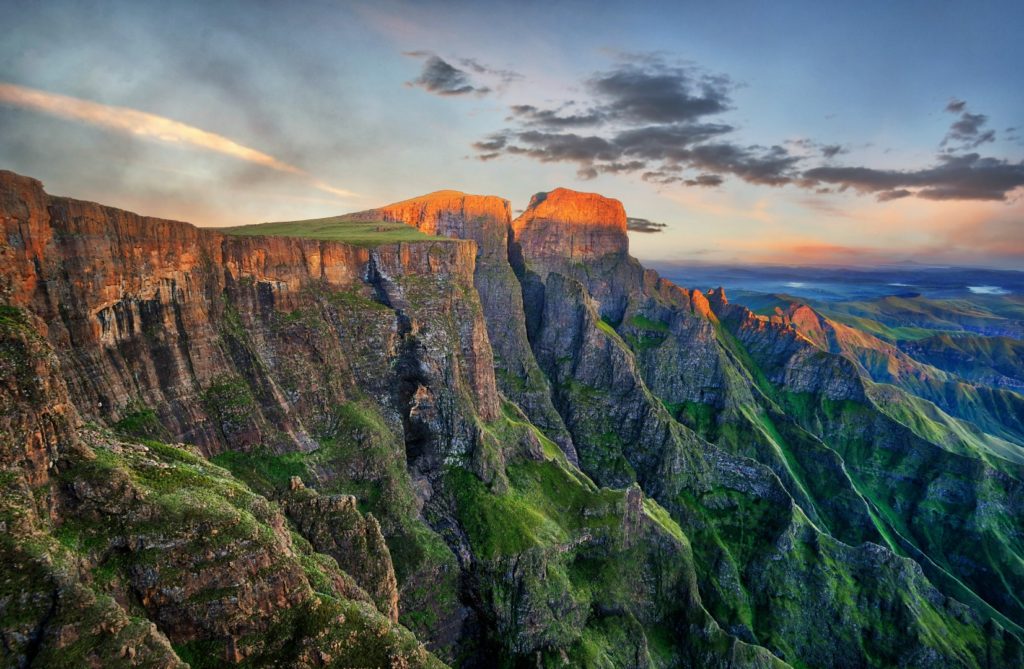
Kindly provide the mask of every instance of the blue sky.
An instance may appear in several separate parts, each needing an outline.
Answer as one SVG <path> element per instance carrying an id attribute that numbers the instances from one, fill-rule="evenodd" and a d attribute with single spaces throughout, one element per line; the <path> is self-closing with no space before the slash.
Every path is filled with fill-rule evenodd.
<path id="1" fill-rule="evenodd" d="M 14 5 L 0 53 L 0 167 L 37 177 L 51 191 L 208 226 L 306 218 L 357 210 L 443 188 L 502 195 L 520 209 L 534 192 L 564 186 L 619 197 L 631 215 L 669 224 L 661 233 L 631 235 L 633 252 L 641 258 L 687 262 L 873 263 L 906 261 L 1024 268 L 1024 147 L 1023 4 L 1018 2 L 782 3 L 469 3 L 109 3 L 57 2 Z M 671 147 L 634 140 L 639 133 L 670 130 L 687 136 Z M 561 120 L 556 126 L 512 110 L 528 108 Z M 566 127 L 565 117 L 589 115 L 596 121 Z M 504 143 L 498 151 L 479 148 L 497 137 Z M 967 134 L 950 136 L 954 122 Z"/>

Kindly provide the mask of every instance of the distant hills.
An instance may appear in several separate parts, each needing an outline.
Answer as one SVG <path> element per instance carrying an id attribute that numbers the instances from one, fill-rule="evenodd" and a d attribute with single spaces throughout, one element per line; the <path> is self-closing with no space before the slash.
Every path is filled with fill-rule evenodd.
<path id="1" fill-rule="evenodd" d="M 5 587 L 0 602 L 0 658 L 9 666 L 369 667 L 1021 667 L 1024 663 L 1024 413 L 1020 294 L 1003 273 L 933 272 L 887 295 L 880 285 L 910 282 L 905 275 L 759 274 L 739 267 L 734 290 L 700 276 L 695 288 L 644 266 L 629 254 L 628 219 L 620 201 L 564 188 L 537 194 L 516 220 L 504 198 L 443 191 L 362 212 L 319 220 L 210 230 L 47 194 L 37 180 L 0 171 L 0 534 Z M 998 286 L 1009 294 L 970 291 L 970 286 Z"/>

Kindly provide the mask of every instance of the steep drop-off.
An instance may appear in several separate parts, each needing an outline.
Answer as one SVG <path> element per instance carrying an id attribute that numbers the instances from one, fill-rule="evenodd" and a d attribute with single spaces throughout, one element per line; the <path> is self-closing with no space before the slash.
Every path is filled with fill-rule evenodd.
<path id="1" fill-rule="evenodd" d="M 1008 667 L 1020 665 L 1021 474 L 1013 462 L 954 452 L 893 418 L 847 351 L 824 350 L 790 321 L 763 319 L 727 301 L 723 291 L 689 291 L 662 279 L 629 256 L 625 212 L 616 200 L 561 189 L 537 196 L 515 222 L 506 200 L 447 191 L 336 219 L 345 222 L 398 221 L 435 237 L 378 246 L 199 229 L 46 194 L 34 180 L 0 171 L 0 306 L 5 586 L 0 604 L 3 662 L 15 666 L 147 665 L 152 666 L 426 666 L 807 667 L 825 666 Z M 911 401 L 897 400 L 904 414 L 920 411 Z"/>

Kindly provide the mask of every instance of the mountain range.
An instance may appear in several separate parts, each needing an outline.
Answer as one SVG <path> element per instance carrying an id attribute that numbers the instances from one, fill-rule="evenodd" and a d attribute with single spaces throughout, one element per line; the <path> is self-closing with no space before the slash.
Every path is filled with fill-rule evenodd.
<path id="1" fill-rule="evenodd" d="M 375 209 L 326 219 L 210 230 L 47 194 L 35 179 L 0 171 L 0 560 L 0 656 L 5 666 L 286 667 L 1018 667 L 1024 664 L 1024 307 L 1018 295 L 939 298 L 911 295 L 832 301 L 679 286 L 629 256 L 626 212 L 618 200 L 562 189 L 537 194 L 517 219 L 504 198 L 443 191 Z"/>

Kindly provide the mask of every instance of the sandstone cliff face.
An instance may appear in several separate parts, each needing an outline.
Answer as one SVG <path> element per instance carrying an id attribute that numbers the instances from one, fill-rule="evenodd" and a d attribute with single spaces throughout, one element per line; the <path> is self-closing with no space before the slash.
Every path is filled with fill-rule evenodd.
<path id="1" fill-rule="evenodd" d="M 298 554 L 281 516 L 265 501 L 192 452 L 158 444 L 151 447 L 118 439 L 105 432 L 82 428 L 65 386 L 59 360 L 37 329 L 42 325 L 20 309 L 4 305 L 0 328 L 0 398 L 5 408 L 0 439 L 4 485 L 0 501 L 0 556 L 5 566 L 5 585 L 0 604 L 0 658 L 6 666 L 95 667 L 185 667 L 182 657 L 231 663 L 247 658 L 260 665 L 298 659 L 281 644 L 291 640 L 311 656 L 359 662 L 403 657 L 412 666 L 431 666 L 432 660 L 419 644 L 369 611 L 342 611 L 321 601 L 309 583 L 315 574 L 321 591 L 351 603 L 371 599 L 333 564 L 302 566 L 307 557 Z M 376 625 L 372 633 L 359 625 Z"/>
<path id="2" fill-rule="evenodd" d="M 79 417 L 69 399 L 57 358 L 38 331 L 42 323 L 22 311 L 6 305 L 0 308 L 0 429 L 0 470 L 5 478 L 0 496 L 0 561 L 4 566 L 4 583 L 0 606 L 0 660 L 7 666 L 125 666 L 143 664 L 155 667 L 184 667 L 165 636 L 147 621 L 139 622 L 114 601 L 98 596 L 61 558 L 60 548 L 48 533 L 58 519 L 63 501 L 56 481 L 70 460 L 94 457 L 78 436 Z"/>
<path id="3" fill-rule="evenodd" d="M 420 421 L 434 428 L 427 447 L 409 454 L 429 474 L 444 462 L 470 460 L 482 435 L 478 420 L 492 420 L 501 413 L 486 328 L 472 285 L 477 247 L 470 241 L 443 241 L 369 249 L 305 240 L 231 238 L 182 223 L 149 219 L 87 203 L 46 196 L 37 182 L 3 172 L 0 190 L 4 197 L 3 290 L 11 309 L 26 308 L 42 318 L 34 324 L 46 340 L 12 342 L 12 347 L 54 347 L 68 383 L 69 403 L 82 408 L 85 419 L 132 429 L 144 423 L 156 427 L 146 436 L 199 443 L 207 456 L 240 451 L 315 453 L 350 421 L 351 409 L 370 387 L 379 388 L 380 434 L 402 434 L 404 424 Z M 279 585 L 256 576 L 275 567 L 269 556 L 289 551 L 258 545 L 253 552 L 231 544 L 221 553 L 224 570 L 168 590 L 159 570 L 138 572 L 148 585 L 135 584 L 152 619 L 177 643 L 204 643 L 227 638 L 233 656 L 260 653 L 241 637 L 274 631 L 272 611 L 306 607 L 310 597 L 291 598 L 306 577 L 278 568 Z M 375 479 L 385 488 L 379 503 L 398 500 L 388 521 L 392 533 L 412 531 L 396 519 L 415 518 L 415 498 L 394 474 L 392 454 L 398 456 L 405 477 L 406 443 L 372 433 L 377 455 L 366 454 L 356 468 L 327 452 L 310 479 L 329 488 L 340 482 L 362 486 Z M 45 393 L 31 413 L 8 426 L 23 445 L 23 455 L 10 454 L 11 462 L 42 478 L 61 437 L 47 433 L 54 420 L 65 421 L 63 405 Z M 366 530 L 367 549 L 356 576 L 388 617 L 396 615 L 394 571 L 375 531 Z M 91 514 L 96 522 L 112 523 L 114 507 L 126 508 L 130 501 L 104 488 L 90 492 L 82 488 L 66 499 L 68 513 Z M 235 610 L 250 612 L 213 624 L 210 606 L 224 606 L 220 599 L 198 607 L 188 602 L 226 584 L 233 573 L 258 590 L 233 596 Z M 363 358 L 350 355 L 340 334 L 348 332 L 376 352 Z M 187 547 L 200 538 L 190 526 L 178 541 Z M 189 568 L 185 554 L 180 565 L 169 561 L 171 574 Z M 91 502 L 106 498 L 105 512 L 89 511 Z M 138 513 L 158 517 L 164 510 L 145 508 Z M 415 380 L 407 395 L 405 375 Z M 132 547 L 147 555 L 147 544 Z M 407 581 L 418 579 L 415 566 Z"/>
<path id="4" fill-rule="evenodd" d="M 581 267 L 569 261 L 573 250 L 539 243 L 521 243 L 527 314 L 537 359 L 553 381 L 556 403 L 573 435 L 583 469 L 598 480 L 620 487 L 635 479 L 677 517 L 699 516 L 712 519 L 710 525 L 682 525 L 705 547 L 754 531 L 767 546 L 739 560 L 711 551 L 701 554 L 698 564 L 718 564 L 715 576 L 701 575 L 704 604 L 727 619 L 743 619 L 726 592 L 741 586 L 751 594 L 750 606 L 760 609 L 769 590 L 800 601 L 806 581 L 829 590 L 826 564 L 834 560 L 853 572 L 865 561 L 883 570 L 871 584 L 890 602 L 909 581 L 924 582 L 919 572 L 903 571 L 889 551 L 851 550 L 820 535 L 804 514 L 851 542 L 882 540 L 862 497 L 846 473 L 842 458 L 827 445 L 833 438 L 847 444 L 858 439 L 809 420 L 799 422 L 779 413 L 775 400 L 778 392 L 856 406 L 873 422 L 880 443 L 906 442 L 907 435 L 872 408 L 853 362 L 821 350 L 787 319 L 762 318 L 729 303 L 722 289 L 690 294 L 642 273 L 627 256 L 611 252 Z M 832 665 L 859 643 L 855 626 L 831 630 L 831 651 L 804 640 L 788 647 L 771 647 L 781 656 L 796 655 L 813 664 Z M 725 447 L 757 458 L 770 467 L 729 455 L 700 442 L 665 416 L 655 397 L 674 398 L 676 415 L 722 442 Z M 792 546 L 813 544 L 826 558 L 796 562 L 759 561 L 773 552 L 766 544 Z M 816 633 L 783 609 L 773 608 L 773 615 L 790 629 L 804 628 L 795 638 L 812 639 Z M 763 638 L 756 623 L 729 628 L 741 638 Z M 833 590 L 827 605 L 838 615 L 840 594 Z M 695 368 L 685 364 L 689 347 L 698 351 Z M 1000 504 L 1011 503 L 1006 490 L 996 494 Z M 902 652 L 886 640 L 884 654 Z M 845 450 L 846 466 L 860 458 Z M 701 407 L 714 406 L 706 423 Z M 752 557 L 761 567 L 742 564 Z M 671 361 L 667 371 L 657 363 Z"/>
<path id="5" fill-rule="evenodd" d="M 635 293 L 642 281 L 643 268 L 629 255 L 625 213 L 620 202 L 594 194 L 576 192 L 566 189 L 557 189 L 549 193 L 539 193 L 532 198 L 530 205 L 513 223 L 515 237 L 511 255 L 522 281 L 527 304 L 527 325 L 532 335 L 543 299 L 543 286 L 549 272 L 556 272 L 581 282 L 595 301 L 599 314 L 614 324 L 621 321 L 630 294 Z"/>
<path id="6" fill-rule="evenodd" d="M 494 366 L 502 393 L 523 408 L 529 418 L 555 440 L 572 461 L 576 456 L 571 437 L 551 403 L 548 382 L 537 366 L 528 341 L 521 288 L 509 259 L 509 247 L 512 230 L 510 206 L 507 200 L 491 196 L 468 195 L 457 191 L 441 191 L 435 193 L 353 215 L 355 219 L 396 221 L 410 225 L 430 234 L 473 240 L 477 243 L 478 252 L 474 277 L 474 284 L 483 308 L 490 342 L 494 352 Z"/>
<path id="7" fill-rule="evenodd" d="M 578 262 L 596 259 L 609 254 L 625 254 L 628 250 L 626 214 L 621 202 L 592 193 L 582 193 L 561 188 L 534 195 L 525 211 L 513 224 L 516 240 L 522 248 L 523 254 L 535 262 L 548 258 Z"/>
<path id="8" fill-rule="evenodd" d="M 470 195 L 456 191 L 439 191 L 434 193 L 352 215 L 351 218 L 366 220 L 381 220 L 399 222 L 413 226 L 428 234 L 476 241 L 482 257 L 504 259 L 506 255 L 507 232 L 510 221 L 510 205 L 507 200 L 493 196 Z"/>
<path id="9" fill-rule="evenodd" d="M 45 196 L 37 182 L 3 172 L 0 188 L 7 202 L 3 256 L 13 270 L 4 274 L 12 304 L 30 308 L 48 323 L 48 336 L 69 370 L 70 394 L 87 419 L 106 421 L 121 417 L 133 402 L 155 407 L 173 437 L 202 445 L 215 454 L 227 445 L 244 447 L 267 439 L 270 426 L 279 431 L 280 449 L 311 448 L 310 430 L 292 410 L 287 391 L 271 382 L 253 389 L 258 410 L 226 431 L 202 400 L 203 393 L 228 377 L 244 377 L 254 361 L 230 341 L 233 329 L 249 330 L 262 346 L 273 347 L 276 315 L 316 308 L 313 292 L 373 291 L 365 277 L 444 276 L 452 290 L 471 286 L 476 252 L 472 242 L 458 241 L 396 246 L 373 252 L 337 243 L 281 238 L 233 238 L 182 223 L 151 219 L 85 202 Z M 490 350 L 481 313 L 461 319 L 466 366 L 449 369 L 450 378 L 464 380 L 485 418 L 496 414 L 498 405 Z M 268 351 L 271 366 L 288 352 Z"/>
<path id="10" fill-rule="evenodd" d="M 74 432 L 81 419 L 68 398 L 66 387 L 59 373 L 59 361 L 38 331 L 44 324 L 24 312 L 3 305 L 0 309 L 0 351 L 0 374 L 4 411 L 0 419 L 0 442 L 4 447 L 0 452 L 0 464 L 4 469 L 20 472 L 30 486 L 46 484 L 50 478 L 50 470 L 62 447 L 69 448 L 75 444 Z"/>
<path id="11" fill-rule="evenodd" d="M 729 305 L 719 311 L 719 317 L 728 324 L 740 342 L 766 372 L 770 381 L 789 392 L 800 393 L 819 393 L 831 400 L 841 400 L 866 401 L 862 383 L 852 362 L 843 357 L 827 354 L 816 347 L 790 324 L 758 316 L 741 307 L 737 309 Z"/>
<path id="12" fill-rule="evenodd" d="M 356 216 L 405 222 L 437 235 L 470 238 L 364 248 L 302 239 L 240 238 L 46 195 L 36 181 L 0 173 L 3 210 L 0 392 L 18 411 L 0 417 L 5 473 L 1 521 L 22 534 L 2 537 L 5 563 L 16 564 L 26 619 L 0 597 L 5 653 L 43 663 L 57 657 L 168 666 L 202 657 L 255 666 L 438 666 L 403 624 L 445 658 L 469 667 L 524 664 L 649 667 L 907 666 L 1017 666 L 1023 657 L 1016 636 L 944 594 L 978 593 L 1001 611 L 1015 611 L 1013 598 L 997 586 L 1014 580 L 1014 555 L 996 535 L 1017 536 L 1023 511 L 1018 472 L 946 454 L 875 407 L 854 362 L 820 347 L 827 329 L 805 313 L 762 319 L 728 302 L 723 290 L 695 291 L 678 288 L 630 258 L 621 204 L 560 189 L 538 199 L 511 228 L 506 202 L 445 191 Z M 950 555 L 948 564 L 897 557 L 893 548 L 911 556 Z M 117 431 L 79 426 L 78 412 Z M 950 545 L 959 532 L 971 546 Z"/>

